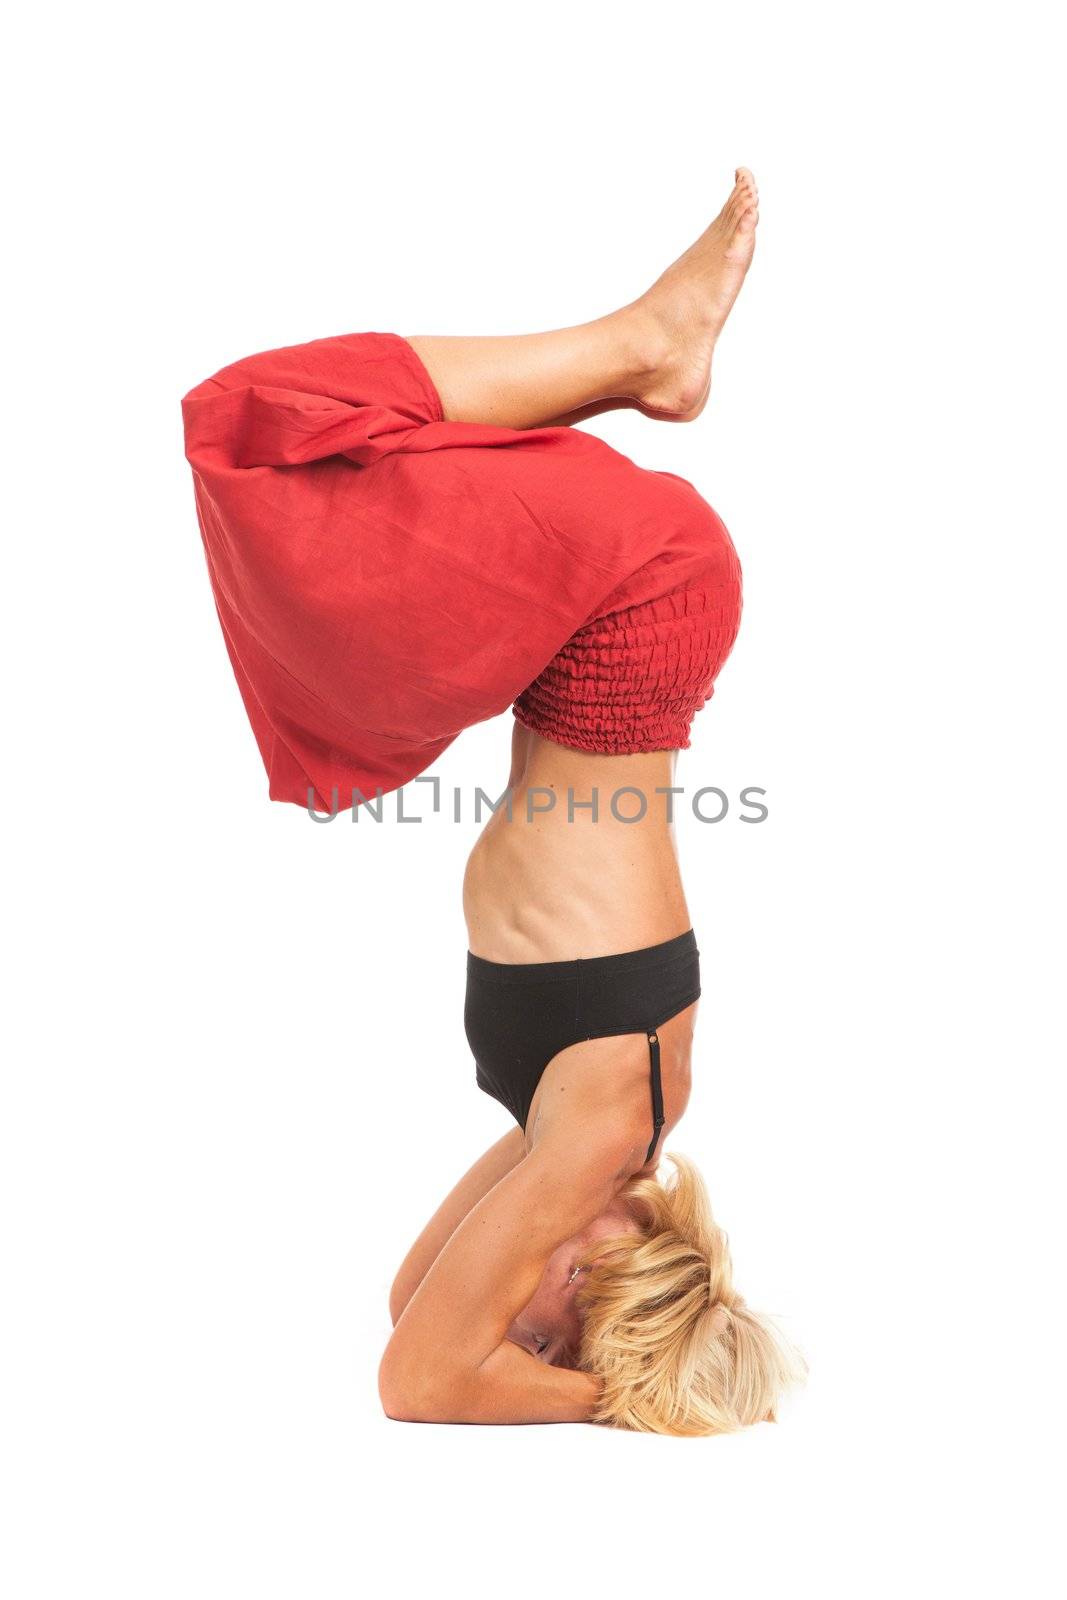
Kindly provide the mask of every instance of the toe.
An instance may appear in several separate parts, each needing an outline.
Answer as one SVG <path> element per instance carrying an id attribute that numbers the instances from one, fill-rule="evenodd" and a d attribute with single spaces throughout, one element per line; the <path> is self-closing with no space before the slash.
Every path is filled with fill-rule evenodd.
<path id="1" fill-rule="evenodd" d="M 754 202 L 751 192 L 744 186 L 738 185 L 731 194 L 724 209 L 731 221 L 735 222 L 744 210 Z"/>

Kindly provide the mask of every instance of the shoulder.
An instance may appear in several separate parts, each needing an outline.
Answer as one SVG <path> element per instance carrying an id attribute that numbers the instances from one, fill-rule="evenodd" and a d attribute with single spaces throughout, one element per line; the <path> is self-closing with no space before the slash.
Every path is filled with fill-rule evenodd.
<path id="1" fill-rule="evenodd" d="M 532 1194 L 536 1193 L 545 1215 L 561 1223 L 568 1217 L 579 1226 L 612 1202 L 631 1177 L 643 1169 L 653 1129 L 647 1093 L 639 1099 L 623 1099 L 593 1107 L 576 1104 L 570 1114 L 554 1117 L 539 1134 L 522 1165 L 524 1179 Z"/>

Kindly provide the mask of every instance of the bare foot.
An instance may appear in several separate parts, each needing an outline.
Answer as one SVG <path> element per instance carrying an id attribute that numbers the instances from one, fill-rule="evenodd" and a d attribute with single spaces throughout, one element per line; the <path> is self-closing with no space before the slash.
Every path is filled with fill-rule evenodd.
<path id="1" fill-rule="evenodd" d="M 648 414 L 672 420 L 690 421 L 703 411 L 710 389 L 714 346 L 739 292 L 753 255 L 758 214 L 758 194 L 753 176 L 746 167 L 737 170 L 735 187 L 720 213 L 698 240 L 626 311 L 641 320 L 655 358 L 632 397 Z"/>

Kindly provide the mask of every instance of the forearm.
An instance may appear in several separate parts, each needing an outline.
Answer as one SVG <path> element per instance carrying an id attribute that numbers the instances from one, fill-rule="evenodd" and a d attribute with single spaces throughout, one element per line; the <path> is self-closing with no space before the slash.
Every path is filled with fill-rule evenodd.
<path id="1" fill-rule="evenodd" d="M 379 1368 L 379 1389 L 385 1411 L 397 1420 L 508 1423 L 589 1420 L 598 1402 L 598 1383 L 589 1375 L 543 1362 L 507 1337 L 513 1318 L 534 1294 L 552 1251 L 598 1216 L 617 1191 L 620 1173 L 644 1140 L 647 1109 L 642 1103 L 639 1136 L 629 1118 L 604 1120 L 599 1103 L 594 1116 L 571 1125 L 577 1140 L 555 1141 L 547 1137 L 492 1187 L 454 1230 L 396 1323 Z"/>
<path id="2" fill-rule="evenodd" d="M 590 1421 L 600 1398 L 601 1382 L 588 1373 L 545 1364 L 511 1341 L 504 1341 L 478 1368 L 464 1372 L 403 1375 L 384 1364 L 379 1380 L 382 1403 L 388 1415 L 395 1420 L 420 1422 L 502 1425 Z"/>
<path id="3" fill-rule="evenodd" d="M 461 1407 L 466 1415 L 455 1420 L 496 1424 L 571 1422 L 589 1422 L 600 1396 L 602 1384 L 589 1373 L 548 1365 L 517 1345 L 505 1340 L 483 1364 L 469 1385 L 461 1390 Z"/>

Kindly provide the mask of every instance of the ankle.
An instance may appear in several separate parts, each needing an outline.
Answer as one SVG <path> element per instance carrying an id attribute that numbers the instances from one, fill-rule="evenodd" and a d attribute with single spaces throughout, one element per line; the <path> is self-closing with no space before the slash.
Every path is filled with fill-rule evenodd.
<path id="1" fill-rule="evenodd" d="M 671 341 L 662 323 L 645 303 L 642 298 L 616 311 L 608 320 L 613 326 L 613 338 L 617 344 L 623 393 L 637 397 L 662 373 L 671 356 Z"/>

